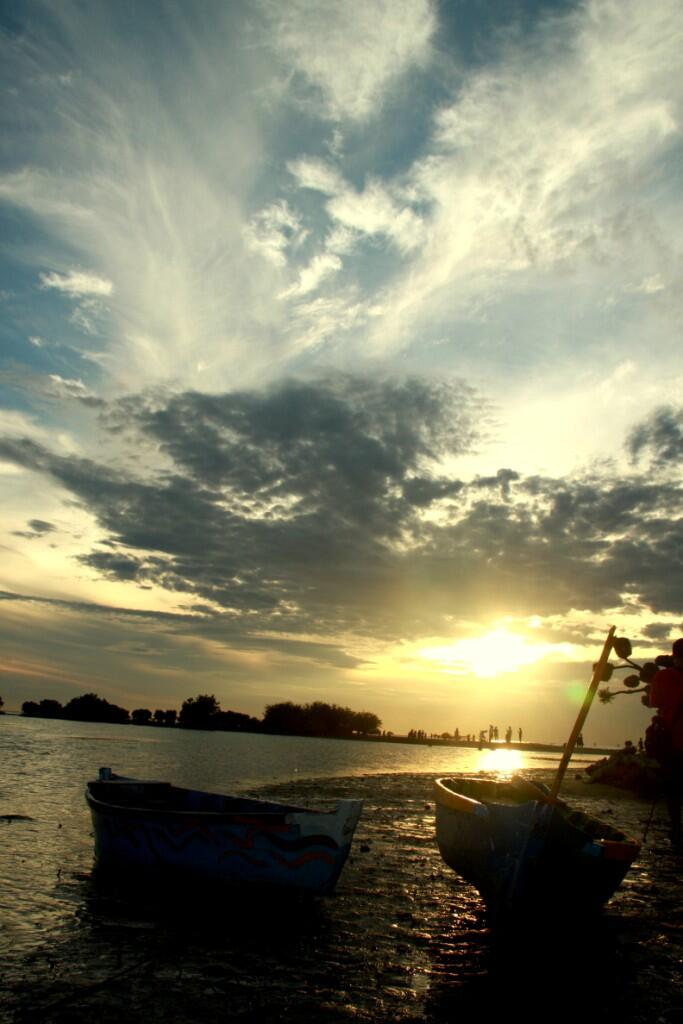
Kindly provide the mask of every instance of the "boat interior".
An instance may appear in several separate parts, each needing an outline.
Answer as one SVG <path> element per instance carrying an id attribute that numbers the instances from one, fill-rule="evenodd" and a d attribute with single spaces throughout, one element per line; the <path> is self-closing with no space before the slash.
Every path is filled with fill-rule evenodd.
<path id="1" fill-rule="evenodd" d="M 514 806 L 533 800 L 545 802 L 549 793 L 548 788 L 541 783 L 531 781 L 520 776 L 515 776 L 511 780 L 503 781 L 470 777 L 463 777 L 441 780 L 442 785 L 453 792 L 480 802 Z M 623 842 L 628 839 L 623 833 L 606 823 L 570 806 L 559 799 L 556 804 L 566 822 L 580 830 L 591 839 Z"/>

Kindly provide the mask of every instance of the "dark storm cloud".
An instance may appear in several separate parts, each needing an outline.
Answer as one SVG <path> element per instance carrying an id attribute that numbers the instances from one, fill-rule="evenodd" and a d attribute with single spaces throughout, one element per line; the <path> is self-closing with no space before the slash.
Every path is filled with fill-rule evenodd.
<path id="1" fill-rule="evenodd" d="M 476 501 L 459 523 L 439 531 L 442 550 L 446 536 L 453 552 L 475 561 L 481 574 L 479 585 L 498 592 L 501 605 L 521 612 L 536 609 L 539 614 L 561 613 L 571 608 L 598 610 L 619 605 L 624 594 L 637 595 L 655 611 L 674 611 L 682 605 L 683 595 L 678 581 L 681 573 L 681 488 L 672 484 L 658 484 L 639 479 L 619 480 L 590 478 L 561 480 L 533 478 L 519 482 L 510 501 Z"/>
<path id="2" fill-rule="evenodd" d="M 627 444 L 632 457 L 637 460 L 643 454 L 649 454 L 653 466 L 663 468 L 679 466 L 683 460 L 683 407 L 665 406 L 657 410 L 646 420 L 635 428 L 629 436 Z"/>
<path id="3" fill-rule="evenodd" d="M 515 471 L 503 468 L 497 471 L 496 476 L 482 477 L 477 477 L 473 482 L 472 487 L 480 489 L 499 489 L 502 497 L 507 499 L 510 494 L 510 487 L 511 483 L 520 479 L 519 474 Z"/>
<path id="4" fill-rule="evenodd" d="M 14 531 L 14 535 L 23 537 L 27 539 L 34 539 L 45 535 L 58 529 L 55 525 L 43 520 L 37 519 L 32 519 L 27 523 L 28 529 L 24 531 Z"/>
<path id="5" fill-rule="evenodd" d="M 28 604 L 50 605 L 78 613 L 84 613 L 122 619 L 128 618 L 153 622 L 167 622 L 175 625 L 186 621 L 190 617 L 173 613 L 123 608 L 114 608 L 108 605 L 79 601 L 72 601 L 55 598 L 45 598 L 39 595 L 20 594 L 16 592 L 2 590 L 0 594 L 0 601 Z"/>
<path id="6" fill-rule="evenodd" d="M 573 608 L 600 611 L 637 598 L 654 612 L 679 612 L 682 605 L 681 487 L 635 475 L 621 479 L 586 475 L 563 479 L 524 477 L 508 468 L 469 483 L 434 472 L 438 459 L 470 452 L 483 417 L 477 396 L 462 384 L 435 387 L 423 381 L 379 382 L 348 377 L 313 382 L 287 382 L 268 390 L 217 395 L 181 394 L 162 400 L 142 396 L 121 402 L 107 421 L 134 450 L 143 442 L 162 448 L 169 469 L 143 481 L 126 472 L 71 455 L 58 456 L 30 440 L 0 442 L 0 456 L 58 479 L 97 519 L 107 538 L 97 549 L 80 556 L 82 563 L 109 578 L 191 594 L 205 614 L 180 617 L 190 631 L 249 649 L 271 649 L 333 664 L 350 664 L 343 648 L 350 638 L 393 639 L 436 633 L 444 628 L 444 616 L 469 619 L 492 612 L 526 615 L 563 614 Z M 335 638 L 335 644 L 310 643 L 305 636 Z"/>
<path id="7" fill-rule="evenodd" d="M 29 528 L 36 533 L 42 534 L 54 531 L 56 528 L 55 524 L 39 519 L 33 519 L 28 522 Z"/>
<path id="8" fill-rule="evenodd" d="M 128 608 L 114 608 L 107 605 L 22 594 L 10 591 L 0 591 L 0 601 L 42 606 L 49 606 L 84 617 L 136 624 L 147 628 L 152 637 L 156 631 L 169 632 L 177 637 L 183 635 L 203 638 L 225 646 L 237 646 L 244 650 L 258 652 L 275 652 L 285 656 L 303 658 L 321 665 L 337 668 L 354 668 L 364 664 L 363 660 L 348 654 L 337 645 L 273 635 L 250 634 L 239 621 L 228 615 L 217 612 L 207 606 L 193 606 L 190 614 L 183 614 Z M 139 652 L 148 654 L 150 647 L 148 642 Z"/>
<path id="9" fill-rule="evenodd" d="M 460 480 L 449 480 L 441 477 L 433 478 L 428 478 L 416 476 L 408 479 L 403 485 L 403 495 L 408 503 L 417 507 L 426 508 L 434 502 L 442 499 L 455 497 L 462 491 L 464 486 Z"/>
<path id="10" fill-rule="evenodd" d="M 349 523 L 372 523 L 375 535 L 394 536 L 406 507 L 400 487 L 428 461 L 448 452 L 458 453 L 470 449 L 475 437 L 474 394 L 465 384 L 435 386 L 418 380 L 386 383 L 346 376 L 318 382 L 288 382 L 266 392 L 240 392 L 216 396 L 193 393 L 174 396 L 162 409 L 131 400 L 122 407 L 126 423 L 134 419 L 148 436 L 153 437 L 185 473 L 205 486 L 228 488 L 245 502 L 252 513 L 257 508 L 270 519 L 284 513 L 296 502 L 298 515 L 324 513 Z"/>
<path id="11" fill-rule="evenodd" d="M 668 623 L 651 623 L 643 628 L 642 635 L 651 640 L 658 642 L 663 642 L 667 640 L 672 631 L 672 626 Z"/>

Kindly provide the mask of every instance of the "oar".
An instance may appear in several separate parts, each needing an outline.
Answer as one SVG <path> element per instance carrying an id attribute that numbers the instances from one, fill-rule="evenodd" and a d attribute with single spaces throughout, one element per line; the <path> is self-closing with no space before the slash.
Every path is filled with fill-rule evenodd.
<path id="1" fill-rule="evenodd" d="M 554 781 L 547 802 L 552 803 L 556 802 L 564 775 L 574 750 L 578 737 L 582 731 L 583 726 L 600 683 L 612 649 L 615 630 L 612 625 L 607 636 L 599 659 L 594 669 L 592 678 L 581 709 L 567 743 Z"/>

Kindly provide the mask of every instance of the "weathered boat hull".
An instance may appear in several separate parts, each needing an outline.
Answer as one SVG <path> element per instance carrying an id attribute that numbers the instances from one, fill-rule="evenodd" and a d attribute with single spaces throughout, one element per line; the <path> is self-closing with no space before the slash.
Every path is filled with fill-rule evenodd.
<path id="1" fill-rule="evenodd" d="M 435 784 L 437 841 L 443 860 L 454 870 L 478 889 L 491 912 L 497 915 L 519 912 L 541 915 L 562 912 L 569 915 L 597 910 L 614 894 L 639 851 L 639 843 L 609 826 L 560 802 L 553 805 L 544 802 L 542 793 L 538 792 L 539 800 L 528 798 L 535 793 L 533 785 L 523 782 L 509 783 L 472 779 L 438 779 Z"/>
<path id="2" fill-rule="evenodd" d="M 94 825 L 95 861 L 98 869 L 122 871 L 141 878 L 173 874 L 207 884 L 249 885 L 316 895 L 331 894 L 349 853 L 352 838 L 362 807 L 361 801 L 341 801 L 334 812 L 318 812 L 287 805 L 183 789 L 164 783 L 127 779 L 112 774 L 86 785 L 86 798 Z"/>

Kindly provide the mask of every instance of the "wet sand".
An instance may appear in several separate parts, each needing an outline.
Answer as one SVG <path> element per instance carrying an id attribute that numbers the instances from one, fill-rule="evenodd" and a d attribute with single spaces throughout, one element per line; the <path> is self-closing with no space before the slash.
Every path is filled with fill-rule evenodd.
<path id="1" fill-rule="evenodd" d="M 668 849 L 664 807 L 657 808 L 642 853 L 602 916 L 566 933 L 563 922 L 506 938 L 491 932 L 477 893 L 444 865 L 435 846 L 432 775 L 386 775 L 292 783 L 260 791 L 278 799 L 325 807 L 339 797 L 362 796 L 366 802 L 348 862 L 333 898 L 312 903 L 264 904 L 184 900 L 181 892 L 169 891 L 161 905 L 148 899 L 131 901 L 101 891 L 86 874 L 69 878 L 79 909 L 73 922 L 41 949 L 3 965 L 0 995 L 2 1021 L 62 1024 L 175 1021 L 298 1022 L 453 1022 L 504 1014 L 542 1021 L 596 1017 L 602 1021 L 683 1022 L 683 913 L 682 859 Z M 569 780 L 562 793 L 576 805 L 641 838 L 652 805 L 618 790 Z"/>

